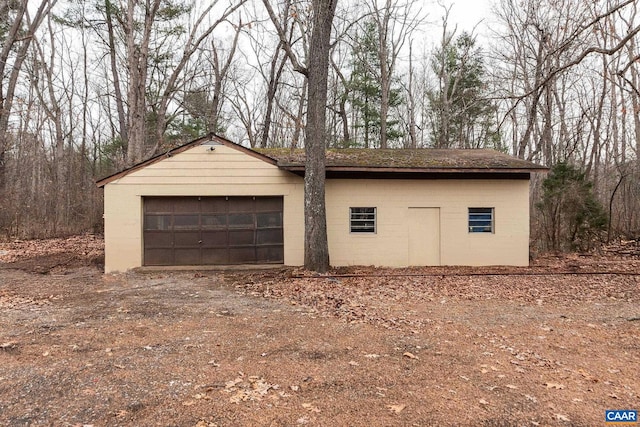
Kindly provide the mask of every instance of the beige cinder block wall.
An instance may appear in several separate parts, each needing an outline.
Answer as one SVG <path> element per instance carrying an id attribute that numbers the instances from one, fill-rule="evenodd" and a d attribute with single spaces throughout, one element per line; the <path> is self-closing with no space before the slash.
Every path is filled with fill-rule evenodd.
<path id="1" fill-rule="evenodd" d="M 354 265 L 409 266 L 409 236 L 416 228 L 408 219 L 409 208 L 439 208 L 440 229 L 438 233 L 440 253 L 439 260 L 441 265 L 529 265 L 529 182 L 525 180 L 327 180 L 327 216 L 331 265 Z M 377 234 L 366 234 L 349 232 L 349 207 L 377 207 Z M 468 233 L 468 211 L 469 207 L 494 207 L 495 233 Z"/>
<path id="2" fill-rule="evenodd" d="M 409 238 L 416 229 L 410 222 L 409 208 L 436 208 L 440 228 L 437 233 L 438 263 L 442 265 L 527 265 L 529 256 L 529 182 L 524 180 L 340 180 L 328 179 L 327 184 L 327 215 L 331 264 L 335 266 L 354 265 L 409 266 Z M 142 200 L 144 196 L 253 196 L 282 195 L 284 202 L 284 261 L 286 265 L 302 265 L 304 261 L 304 220 L 303 179 L 262 160 L 230 147 L 218 144 L 212 152 L 209 145 L 197 146 L 131 173 L 106 185 L 104 189 L 105 209 L 105 272 L 118 272 L 141 266 L 143 262 Z M 370 235 L 349 233 L 349 207 L 377 207 L 377 233 Z M 493 207 L 495 211 L 495 233 L 468 233 L 468 207 Z"/>
<path id="3" fill-rule="evenodd" d="M 211 150 L 209 145 L 197 146 L 135 171 L 104 186 L 105 256 L 105 269 L 106 273 L 123 271 L 141 266 L 143 253 L 142 198 L 148 196 L 283 196 L 284 206 L 284 262 L 288 265 L 303 265 L 304 222 L 303 209 L 303 178 L 279 169 L 275 166 L 236 149 L 221 145 L 215 145 L 215 150 Z"/>

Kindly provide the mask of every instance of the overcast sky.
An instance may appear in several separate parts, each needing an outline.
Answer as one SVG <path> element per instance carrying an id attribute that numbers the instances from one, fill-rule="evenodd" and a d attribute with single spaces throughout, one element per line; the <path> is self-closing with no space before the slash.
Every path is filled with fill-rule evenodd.
<path id="1" fill-rule="evenodd" d="M 414 48 L 422 45 L 422 47 L 415 50 L 414 52 L 422 48 L 428 53 L 434 49 L 441 45 L 442 29 L 444 10 L 442 4 L 448 7 L 451 6 L 447 29 L 450 31 L 456 30 L 456 36 L 459 36 L 463 31 L 470 32 L 474 31 L 478 45 L 483 46 L 487 46 L 489 41 L 487 26 L 491 19 L 491 5 L 497 0 L 428 0 L 422 11 L 427 15 L 425 25 L 422 26 L 422 33 L 419 33 L 414 36 Z"/>
<path id="2" fill-rule="evenodd" d="M 458 31 L 471 31 L 478 22 L 484 19 L 485 23 L 490 14 L 491 0 L 456 0 L 451 2 L 452 4 L 451 14 L 452 22 L 458 23 Z M 482 32 L 479 25 L 477 32 Z"/>

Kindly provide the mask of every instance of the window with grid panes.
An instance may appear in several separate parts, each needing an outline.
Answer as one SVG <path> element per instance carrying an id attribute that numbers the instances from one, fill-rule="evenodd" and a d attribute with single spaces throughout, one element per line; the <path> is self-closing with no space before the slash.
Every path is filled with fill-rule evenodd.
<path id="1" fill-rule="evenodd" d="M 350 233 L 376 233 L 376 207 L 350 207 Z"/>
<path id="2" fill-rule="evenodd" d="M 468 208 L 468 229 L 469 233 L 494 233 L 494 208 L 478 207 Z"/>

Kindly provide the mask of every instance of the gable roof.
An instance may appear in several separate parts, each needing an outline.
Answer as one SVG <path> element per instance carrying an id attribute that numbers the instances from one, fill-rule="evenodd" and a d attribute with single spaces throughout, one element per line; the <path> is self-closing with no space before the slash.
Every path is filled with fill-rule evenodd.
<path id="1" fill-rule="evenodd" d="M 234 148 L 247 154 L 272 164 L 276 166 L 276 160 L 250 149 L 235 143 L 227 139 L 211 133 L 210 134 L 164 152 L 132 166 L 96 181 L 96 185 L 100 187 L 125 176 L 133 172 L 172 156 L 183 152 L 193 147 L 200 145 L 205 145 L 211 143 L 219 144 Z"/>
<path id="2" fill-rule="evenodd" d="M 326 153 L 326 169 L 328 177 L 381 177 L 416 178 L 456 176 L 475 177 L 496 177 L 505 176 L 519 178 L 528 178 L 531 172 L 548 170 L 548 168 L 494 150 L 484 149 L 373 149 L 353 148 L 351 149 L 329 149 Z M 209 134 L 101 179 L 96 182 L 97 187 L 101 187 L 133 172 L 199 145 L 214 143 L 236 149 L 280 168 L 299 175 L 304 175 L 305 161 L 305 149 L 274 148 L 266 149 L 251 149 L 214 134 Z"/>

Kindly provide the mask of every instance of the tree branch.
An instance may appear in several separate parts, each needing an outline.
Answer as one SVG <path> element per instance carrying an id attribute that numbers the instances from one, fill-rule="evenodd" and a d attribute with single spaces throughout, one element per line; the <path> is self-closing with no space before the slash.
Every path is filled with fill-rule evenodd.
<path id="1" fill-rule="evenodd" d="M 278 21 L 278 18 L 275 13 L 271 5 L 269 0 L 263 0 L 263 3 L 276 30 L 279 38 L 281 42 L 281 45 L 290 61 L 295 71 L 307 76 L 309 71 L 308 68 L 300 64 L 295 53 L 293 51 L 290 43 L 283 28 L 281 26 Z"/>

